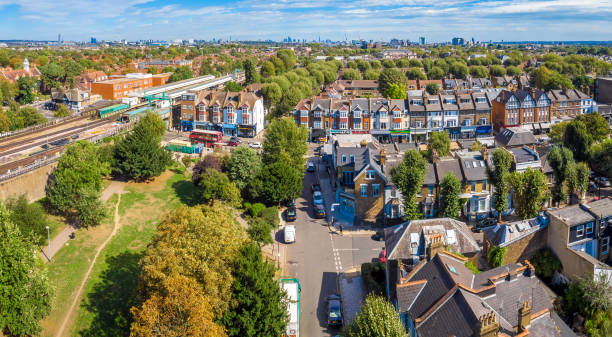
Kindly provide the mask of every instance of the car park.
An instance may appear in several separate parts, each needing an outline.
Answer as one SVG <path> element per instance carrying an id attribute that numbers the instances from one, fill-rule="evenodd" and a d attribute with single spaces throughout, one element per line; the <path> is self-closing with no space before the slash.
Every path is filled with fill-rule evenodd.
<path id="1" fill-rule="evenodd" d="M 291 225 L 286 225 L 288 226 L 285 226 L 283 231 L 284 233 L 284 239 L 285 243 L 294 243 L 296 239 L 296 235 L 295 226 Z"/>
<path id="2" fill-rule="evenodd" d="M 323 204 L 323 200 L 322 193 L 319 191 L 313 193 L 313 203 L 314 205 Z"/>
<path id="3" fill-rule="evenodd" d="M 341 301 L 341 296 L 334 294 L 328 296 L 327 301 L 327 305 L 328 327 L 342 327 Z"/>
<path id="4" fill-rule="evenodd" d="M 320 184 L 316 184 L 316 183 L 311 185 L 311 192 L 313 193 L 319 191 L 320 193 L 321 189 L 321 188 Z"/>
<path id="5" fill-rule="evenodd" d="M 287 208 L 286 213 L 286 221 L 295 221 L 296 219 L 297 214 L 295 206 Z"/>
<path id="6" fill-rule="evenodd" d="M 316 218 L 325 218 L 326 214 L 324 205 L 320 204 L 318 204 L 314 206 L 314 214 Z"/>
<path id="7" fill-rule="evenodd" d="M 313 162 L 308 162 L 307 167 L 307 171 L 310 172 L 315 172 L 315 166 Z"/>

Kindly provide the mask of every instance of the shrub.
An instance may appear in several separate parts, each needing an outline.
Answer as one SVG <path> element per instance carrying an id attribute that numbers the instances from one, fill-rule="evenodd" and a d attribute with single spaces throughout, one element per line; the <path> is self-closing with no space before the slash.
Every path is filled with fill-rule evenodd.
<path id="1" fill-rule="evenodd" d="M 278 209 L 276 206 L 272 206 L 261 210 L 259 216 L 265 221 L 273 227 L 277 227 L 279 225 L 280 221 L 278 213 Z"/>
<path id="2" fill-rule="evenodd" d="M 468 261 L 464 264 L 466 268 L 467 268 L 473 272 L 473 274 L 479 274 L 481 271 L 469 261 Z"/>
<path id="3" fill-rule="evenodd" d="M 249 209 L 251 216 L 255 217 L 260 216 L 263 210 L 267 208 L 266 207 L 264 204 L 260 203 L 256 203 L 252 204 L 250 209 Z"/>
<path id="4" fill-rule="evenodd" d="M 503 247 L 501 248 L 497 246 L 492 246 L 494 247 L 491 247 L 487 255 L 487 259 L 490 265 L 495 268 L 496 267 L 502 266 L 504 262 L 504 258 L 507 247 Z"/>
<path id="5" fill-rule="evenodd" d="M 247 231 L 248 234 L 251 239 L 256 242 L 263 245 L 269 244 L 274 242 L 271 233 L 274 227 L 272 226 L 262 218 L 251 218 L 249 221 L 249 225 Z"/>
<path id="6" fill-rule="evenodd" d="M 381 262 L 374 262 L 372 263 L 365 263 L 361 265 L 361 273 L 364 284 L 368 293 L 372 293 L 382 295 L 385 293 L 385 264 Z"/>
<path id="7" fill-rule="evenodd" d="M 556 272 L 562 270 L 562 265 L 558 258 L 547 247 L 538 251 L 534 256 L 531 261 L 535 269 L 536 275 L 542 279 L 547 283 L 549 283 Z"/>

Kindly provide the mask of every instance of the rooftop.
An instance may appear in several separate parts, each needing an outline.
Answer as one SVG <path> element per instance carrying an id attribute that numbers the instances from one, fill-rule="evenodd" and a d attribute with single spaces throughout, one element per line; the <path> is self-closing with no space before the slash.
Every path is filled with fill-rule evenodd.
<path id="1" fill-rule="evenodd" d="M 549 210 L 548 213 L 562 220 L 566 223 L 570 225 L 574 225 L 596 220 L 595 217 L 589 212 L 581 207 L 582 206 L 577 204 L 553 210 Z"/>

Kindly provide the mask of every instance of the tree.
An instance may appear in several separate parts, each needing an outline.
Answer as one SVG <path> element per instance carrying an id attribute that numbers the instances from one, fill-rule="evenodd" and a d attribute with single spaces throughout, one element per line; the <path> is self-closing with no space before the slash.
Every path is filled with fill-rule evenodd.
<path id="1" fill-rule="evenodd" d="M 275 67 L 273 63 L 269 61 L 265 61 L 262 65 L 260 70 L 261 76 L 266 77 L 274 76 L 276 74 L 275 69 Z"/>
<path id="2" fill-rule="evenodd" d="M 48 92 L 51 88 L 55 88 L 59 87 L 59 83 L 64 81 L 66 75 L 64 70 L 61 66 L 56 63 L 49 63 L 48 65 L 42 66 L 38 68 L 41 74 L 40 78 L 41 80 L 43 91 Z"/>
<path id="3" fill-rule="evenodd" d="M 427 93 L 428 93 L 431 95 L 435 95 L 439 93 L 440 88 L 438 84 L 434 83 L 429 83 L 428 85 L 427 83 L 426 89 Z"/>
<path id="4" fill-rule="evenodd" d="M 535 86 L 542 89 L 545 88 L 552 73 L 546 66 L 540 66 L 536 71 L 535 80 Z"/>
<path id="5" fill-rule="evenodd" d="M 592 143 L 592 138 L 588 131 L 585 123 L 581 121 L 577 120 L 573 120 L 567 125 L 564 136 L 564 146 L 570 149 L 573 153 L 576 160 L 583 161 L 588 159 L 588 151 Z"/>
<path id="6" fill-rule="evenodd" d="M 369 295 L 365 300 L 364 304 L 352 323 L 347 328 L 346 337 L 408 337 L 405 327 L 400 319 L 399 315 L 392 304 L 385 298 L 381 296 Z"/>
<path id="7" fill-rule="evenodd" d="M 190 66 L 180 66 L 175 69 L 174 68 L 174 73 L 171 75 L 169 80 L 170 82 L 174 82 L 191 78 L 193 77 L 193 73 Z"/>
<path id="8" fill-rule="evenodd" d="M 430 135 L 427 146 L 428 155 L 430 159 L 433 159 L 434 151 L 436 152 L 437 156 L 442 157 L 449 155 L 450 151 L 450 138 L 447 132 L 441 131 L 440 132 L 434 131 Z"/>
<path id="9" fill-rule="evenodd" d="M 160 336 L 178 337 L 182 336 L 205 337 L 222 337 L 226 336 L 224 328 L 215 323 L 215 317 L 210 302 L 201 290 L 201 286 L 194 279 L 183 276 L 171 276 L 162 286 L 162 290 L 155 293 L 139 307 L 133 307 L 131 311 L 134 318 L 131 328 L 131 336 L 137 337 Z"/>
<path id="10" fill-rule="evenodd" d="M 259 245 L 252 243 L 241 247 L 233 269 L 234 283 L 232 287 L 232 306 L 222 317 L 221 321 L 226 328 L 229 336 L 244 336 L 248 337 L 269 336 L 280 336 L 285 332 L 288 320 L 285 301 L 285 295 L 275 279 L 275 268 L 273 264 L 263 260 Z"/>
<path id="11" fill-rule="evenodd" d="M 418 68 L 414 67 L 416 68 L 409 68 L 406 72 L 406 77 L 410 80 L 424 80 L 426 79 L 426 75 Z"/>
<path id="12" fill-rule="evenodd" d="M 65 104 L 59 104 L 57 108 L 54 112 L 54 116 L 60 118 L 68 116 L 70 114 Z"/>
<path id="13" fill-rule="evenodd" d="M 258 76 L 256 68 L 256 62 L 252 59 L 251 58 L 247 58 L 243 63 L 245 74 L 246 84 L 251 84 L 257 82 Z"/>
<path id="14" fill-rule="evenodd" d="M 405 85 L 407 84 L 407 80 L 402 71 L 396 68 L 386 68 L 381 71 L 378 81 L 379 89 L 380 92 L 385 92 L 390 84 L 396 84 Z"/>
<path id="15" fill-rule="evenodd" d="M 522 71 L 517 67 L 515 66 L 507 66 L 505 70 L 507 75 L 510 76 L 514 76 L 512 77 L 518 76 L 520 75 Z"/>
<path id="16" fill-rule="evenodd" d="M 250 220 L 247 232 L 252 241 L 256 242 L 261 245 L 265 245 L 273 243 L 274 241 L 271 235 L 271 231 L 273 230 L 273 226 L 260 217 L 255 217 Z"/>
<path id="17" fill-rule="evenodd" d="M 106 217 L 107 213 L 106 209 L 100 198 L 100 192 L 92 189 L 85 189 L 81 191 L 79 198 L 75 200 L 74 207 L 76 214 L 76 218 L 79 224 L 85 227 L 94 226 L 98 224 Z"/>
<path id="18" fill-rule="evenodd" d="M 406 97 L 406 90 L 404 86 L 400 84 L 397 84 L 393 83 L 389 85 L 384 93 L 384 96 L 393 99 L 405 99 Z"/>
<path id="19" fill-rule="evenodd" d="M 420 219 L 422 216 L 417 207 L 416 195 L 422 188 L 427 170 L 427 163 L 418 150 L 410 150 L 405 152 L 404 157 L 401 163 L 391 171 L 392 180 L 401 192 L 404 200 L 405 212 L 407 219 Z"/>
<path id="20" fill-rule="evenodd" d="M 208 169 L 213 169 L 217 171 L 222 172 L 224 168 L 224 158 L 217 154 L 213 153 L 205 156 L 202 160 L 198 161 L 192 170 L 192 182 L 196 185 L 198 185 L 201 179 L 201 175 Z"/>
<path id="21" fill-rule="evenodd" d="M 293 86 L 283 93 L 280 103 L 277 107 L 277 112 L 279 116 L 282 116 L 290 113 L 295 107 L 303 96 L 302 92 L 295 86 Z"/>
<path id="22" fill-rule="evenodd" d="M 511 154 L 507 151 L 501 148 L 499 148 L 492 152 L 492 159 L 493 169 L 489 168 L 487 170 L 489 180 L 495 188 L 495 191 L 493 195 L 493 207 L 498 211 L 498 221 L 501 221 L 501 214 L 506 211 L 508 207 L 508 202 L 509 182 L 508 184 L 509 171 L 513 160 Z"/>
<path id="23" fill-rule="evenodd" d="M 305 167 L 305 160 L 304 156 L 307 151 L 308 130 L 304 126 L 298 127 L 291 118 L 285 117 L 271 122 L 267 127 L 266 138 L 263 144 L 262 160 L 264 164 L 271 164 L 279 161 L 286 160 L 290 167 L 302 172 Z"/>
<path id="24" fill-rule="evenodd" d="M 29 104 L 33 102 L 35 98 L 36 83 L 35 79 L 29 76 L 24 76 L 17 80 L 18 89 L 18 93 L 17 100 L 20 104 Z"/>
<path id="25" fill-rule="evenodd" d="M 504 247 L 492 246 L 489 250 L 487 254 L 487 259 L 492 268 L 496 268 L 502 266 L 504 263 L 505 253 L 508 247 Z"/>
<path id="26" fill-rule="evenodd" d="M 497 65 L 492 65 L 490 68 L 490 72 L 491 76 L 502 76 L 506 75 L 506 71 L 507 71 L 503 66 Z"/>
<path id="27" fill-rule="evenodd" d="M 576 120 L 584 122 L 586 126 L 588 132 L 592 140 L 596 142 L 600 142 L 606 139 L 610 133 L 610 127 L 606 119 L 602 117 L 602 115 L 597 112 L 587 114 L 583 114 L 576 117 Z"/>
<path id="28" fill-rule="evenodd" d="M 263 182 L 263 189 L 261 192 L 265 200 L 270 204 L 279 204 L 282 202 L 295 199 L 302 193 L 302 187 L 303 167 L 301 170 L 292 166 L 288 160 L 278 160 L 280 161 L 264 165 L 259 178 Z"/>
<path id="29" fill-rule="evenodd" d="M 53 290 L 46 272 L 37 257 L 38 248 L 28 235 L 22 234 L 17 227 L 10 220 L 10 213 L 4 206 L 0 204 L 0 263 L 3 267 L 0 276 L 0 294 L 2 294 L 2 301 L 0 305 L 0 331 L 9 336 L 16 336 L 37 335 L 41 332 L 40 320 L 50 313 Z"/>
<path id="30" fill-rule="evenodd" d="M 263 96 L 266 107 L 270 108 L 279 104 L 282 98 L 282 92 L 280 86 L 276 83 L 265 83 L 262 87 L 261 91 Z"/>
<path id="31" fill-rule="evenodd" d="M 536 275 L 542 279 L 547 283 L 549 283 L 556 272 L 560 272 L 562 269 L 562 265 L 558 258 L 554 254 L 551 250 L 547 248 L 543 248 L 537 252 L 531 260 L 532 263 L 535 269 Z"/>
<path id="32" fill-rule="evenodd" d="M 567 198 L 563 184 L 566 180 L 570 170 L 570 166 L 574 164 L 573 154 L 568 148 L 555 146 L 549 153 L 547 159 L 553 171 L 553 173 L 555 184 L 552 191 L 552 201 L 558 205 L 561 201 L 565 201 Z"/>
<path id="33" fill-rule="evenodd" d="M 219 200 L 224 201 L 231 205 L 236 207 L 240 205 L 240 190 L 236 187 L 235 183 L 230 181 L 226 174 L 210 168 L 203 173 L 197 186 L 201 200 L 205 202 L 211 202 L 215 200 Z"/>
<path id="34" fill-rule="evenodd" d="M 342 77 L 343 80 L 359 80 L 361 77 L 361 75 L 358 70 L 349 68 L 344 70 Z"/>
<path id="35" fill-rule="evenodd" d="M 486 67 L 482 66 L 472 66 L 469 68 L 469 72 L 471 76 L 481 78 L 488 78 L 489 72 Z M 499 67 L 502 69 L 504 69 L 500 67 L 501 66 L 497 66 Z"/>
<path id="36" fill-rule="evenodd" d="M 595 170 L 607 177 L 612 177 L 612 139 L 609 139 L 599 144 L 595 144 L 591 146 L 590 153 L 590 163 Z"/>
<path id="37" fill-rule="evenodd" d="M 551 128 L 550 137 L 552 142 L 557 144 L 561 144 L 565 143 L 563 138 L 565 133 L 566 128 L 569 123 L 567 120 L 563 122 L 556 123 L 551 126 Z"/>
<path id="38" fill-rule="evenodd" d="M 80 219 L 89 214 L 95 213 L 99 214 L 104 211 L 102 203 L 95 203 L 91 202 L 91 198 L 99 198 L 102 188 L 102 176 L 108 174 L 110 170 L 108 163 L 101 161 L 95 145 L 87 141 L 81 141 L 76 142 L 67 148 L 66 152 L 60 157 L 58 165 L 50 179 L 46 188 L 47 198 L 50 205 L 59 212 L 68 215 L 73 215 Z M 85 226 L 95 224 L 90 222 L 81 224 Z M 84 210 L 88 214 L 82 214 Z M 82 206 L 87 204 L 87 208 Z M 90 207 L 98 207 L 95 209 Z"/>
<path id="39" fill-rule="evenodd" d="M 122 175 L 134 180 L 143 181 L 151 177 L 160 175 L 171 162 L 171 156 L 166 149 L 159 146 L 166 128 L 165 124 L 159 115 L 149 112 L 134 126 L 132 132 L 119 141 L 115 147 L 113 163 L 113 172 L 118 175 Z"/>
<path id="40" fill-rule="evenodd" d="M 0 111 L 0 132 L 6 132 L 10 130 L 11 128 L 11 120 L 7 114 L 3 111 Z"/>
<path id="41" fill-rule="evenodd" d="M 35 244 L 40 245 L 45 244 L 47 238 L 46 227 L 50 222 L 47 214 L 40 203 L 29 203 L 25 194 L 22 194 L 18 197 L 9 198 L 6 202 L 6 206 L 10 213 L 10 221 L 17 226 L 23 235 L 30 236 Z"/>
<path id="42" fill-rule="evenodd" d="M 458 217 L 461 211 L 461 206 L 459 196 L 461 192 L 461 183 L 457 177 L 453 173 L 448 172 L 444 177 L 441 184 L 440 211 L 440 217 L 447 217 L 454 218 Z"/>
<path id="43" fill-rule="evenodd" d="M 579 163 L 573 163 L 570 167 L 569 173 L 567 177 L 567 184 L 568 192 L 577 196 L 580 201 L 584 196 L 587 190 L 589 181 L 590 168 L 583 162 Z"/>
<path id="44" fill-rule="evenodd" d="M 541 171 L 536 169 L 529 168 L 523 172 L 514 172 L 509 175 L 509 183 L 513 191 L 515 210 L 517 215 L 523 219 L 535 217 L 543 206 L 546 200 L 548 194 L 547 179 L 545 174 Z"/>
<path id="45" fill-rule="evenodd" d="M 256 150 L 253 149 L 246 146 L 239 146 L 233 151 L 229 161 L 228 176 L 236 185 L 241 190 L 245 189 L 251 179 L 257 177 L 262 167 L 262 162 L 260 157 Z"/>
<path id="46" fill-rule="evenodd" d="M 367 69 L 363 74 L 363 79 L 366 80 L 378 80 L 380 76 L 380 74 L 377 70 L 371 69 Z"/>
<path id="47" fill-rule="evenodd" d="M 449 67 L 449 71 L 457 78 L 466 78 L 466 75 L 467 77 L 469 71 L 467 65 L 461 62 L 453 62 Z"/>
<path id="48" fill-rule="evenodd" d="M 441 68 L 436 66 L 433 66 L 427 73 L 427 75 L 428 79 L 433 80 L 438 80 L 443 79 L 445 75 L 445 71 Z"/>
<path id="49" fill-rule="evenodd" d="M 228 81 L 230 82 L 225 83 L 225 90 L 231 92 L 239 92 L 243 89 L 241 85 L 233 81 Z"/>

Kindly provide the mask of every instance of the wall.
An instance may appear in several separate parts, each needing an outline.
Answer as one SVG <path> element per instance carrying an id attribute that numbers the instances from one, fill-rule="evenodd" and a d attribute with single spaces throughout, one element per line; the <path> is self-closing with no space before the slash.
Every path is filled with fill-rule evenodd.
<path id="1" fill-rule="evenodd" d="M 384 215 L 384 199 L 386 182 L 377 174 L 375 174 L 375 179 L 371 180 L 365 180 L 366 175 L 364 171 L 355 181 L 355 188 L 354 192 L 355 200 L 355 212 L 356 218 L 359 218 L 365 221 L 371 221 L 375 222 L 377 217 Z M 368 184 L 368 190 L 367 197 L 361 197 L 361 184 Z M 375 198 L 373 196 L 373 191 L 372 184 L 379 184 L 379 196 Z"/>
<path id="2" fill-rule="evenodd" d="M 569 234 L 568 225 L 560 219 L 547 211 L 550 220 L 547 237 L 547 245 L 552 250 L 562 263 L 563 269 L 562 274 L 569 278 L 571 280 L 575 280 L 579 277 L 592 278 L 594 269 L 597 260 L 582 252 L 575 251 L 567 247 Z"/>
<path id="3" fill-rule="evenodd" d="M 522 262 L 527 259 L 530 260 L 535 254 L 539 250 L 546 247 L 546 241 L 548 233 L 548 227 L 537 231 L 519 240 L 508 245 L 503 263 L 513 263 Z"/>
<path id="4" fill-rule="evenodd" d="M 49 177 L 57 165 L 57 161 L 55 163 L 45 166 L 7 180 L 0 182 L 0 200 L 5 200 L 10 197 L 17 196 L 25 193 L 30 201 L 39 200 L 45 196 L 45 188 Z"/>

